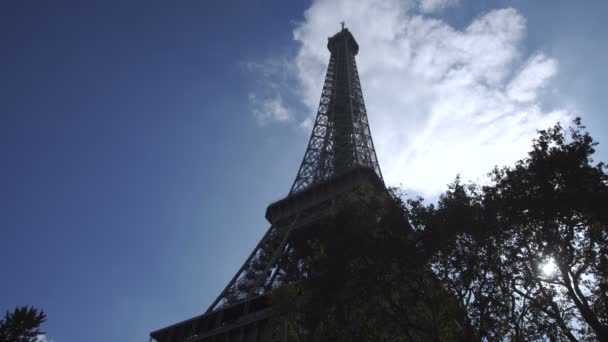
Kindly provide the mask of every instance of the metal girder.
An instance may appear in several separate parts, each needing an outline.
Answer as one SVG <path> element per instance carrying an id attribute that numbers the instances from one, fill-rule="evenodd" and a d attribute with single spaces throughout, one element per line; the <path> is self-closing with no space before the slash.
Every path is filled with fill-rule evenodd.
<path id="1" fill-rule="evenodd" d="M 355 58 L 359 48 L 353 37 L 347 29 L 343 30 L 331 38 L 328 46 L 331 54 L 315 122 L 309 142 L 297 175 L 291 189 L 290 194 L 299 192 L 311 186 L 356 167 L 370 167 L 382 180 L 382 176 L 371 135 Z"/>
<path id="2" fill-rule="evenodd" d="M 265 216 L 272 225 L 244 263 L 205 314 L 151 333 L 151 338 L 159 342 L 202 342 L 224 340 L 275 341 L 270 323 L 269 291 L 277 287 L 302 281 L 310 275 L 303 260 L 309 250 L 302 251 L 302 243 L 315 234 L 316 229 L 333 217 L 336 199 L 342 194 L 364 185 L 385 188 L 372 139 L 355 59 L 359 46 L 350 32 L 344 28 L 328 40 L 328 48 L 331 53 L 316 118 L 304 157 L 294 182 L 287 197 L 270 205 Z"/>
<path id="3" fill-rule="evenodd" d="M 331 53 L 314 126 L 298 173 L 287 198 L 295 197 L 318 184 L 326 182 L 356 169 L 371 169 L 382 183 L 382 177 L 370 131 L 355 58 L 358 51 L 358 45 L 351 34 L 346 28 L 328 40 L 328 47 Z M 302 226 L 303 222 L 319 216 L 318 212 L 325 210 L 318 205 L 305 209 L 290 217 L 272 223 L 271 227 L 233 278 L 206 312 L 210 312 L 225 305 L 243 300 L 249 297 L 260 295 L 284 283 L 300 280 L 305 270 L 299 269 L 289 242 L 292 230 L 297 226 Z M 325 203 L 331 200 L 329 193 L 315 191 L 321 198 L 319 203 Z"/>

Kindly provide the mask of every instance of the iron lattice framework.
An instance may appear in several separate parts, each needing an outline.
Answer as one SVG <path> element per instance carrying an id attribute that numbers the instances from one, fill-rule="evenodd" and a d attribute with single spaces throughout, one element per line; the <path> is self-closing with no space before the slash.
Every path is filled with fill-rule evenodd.
<path id="1" fill-rule="evenodd" d="M 369 127 L 365 105 L 355 59 L 358 49 L 358 45 L 352 35 L 347 29 L 343 29 L 340 33 L 329 39 L 328 46 L 331 54 L 315 122 L 306 152 L 290 193 L 299 192 L 317 183 L 321 182 L 355 167 L 367 167 L 373 169 L 380 178 L 382 178 Z"/>
<path id="2" fill-rule="evenodd" d="M 219 296 L 204 314 L 152 332 L 149 337 L 159 342 L 180 342 L 253 341 L 257 342 L 276 341 L 287 342 L 286 335 L 278 336 L 270 319 L 272 315 L 268 294 L 273 288 L 307 279 L 311 272 L 303 260 L 310 255 L 310 246 L 306 244 L 333 221 L 335 205 L 340 196 L 358 187 L 370 185 L 384 191 L 385 189 L 372 140 L 355 60 L 359 47 L 351 33 L 343 27 L 341 31 L 329 39 L 327 46 L 331 54 L 315 122 L 309 142 L 296 178 L 287 197 L 270 205 L 267 209 L 266 216 L 271 226 L 242 266 Z"/>
<path id="3" fill-rule="evenodd" d="M 357 169 L 368 169 L 373 171 L 381 182 L 382 178 L 371 135 L 355 59 L 359 47 L 351 33 L 345 28 L 329 39 L 327 47 L 331 53 L 316 119 L 304 158 L 286 201 L 323 183 Z M 303 268 L 300 257 L 294 249 L 292 237 L 295 230 L 309 223 L 320 219 L 328 205 L 327 201 L 322 201 L 304 210 L 299 210 L 289 215 L 283 215 L 279 218 L 271 218 L 267 215 L 272 225 L 240 269 L 219 296 L 208 309 L 207 313 L 226 305 L 264 294 L 273 288 L 306 278 L 307 270 Z"/>

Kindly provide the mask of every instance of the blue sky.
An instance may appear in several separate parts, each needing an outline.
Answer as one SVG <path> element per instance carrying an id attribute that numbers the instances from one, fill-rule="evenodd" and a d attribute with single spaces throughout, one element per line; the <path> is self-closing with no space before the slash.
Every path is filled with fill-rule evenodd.
<path id="1" fill-rule="evenodd" d="M 297 171 L 306 144 L 328 56 L 324 43 L 344 18 L 361 46 L 358 63 L 373 135 L 387 183 L 433 198 L 460 171 L 466 179 L 478 179 L 494 165 L 509 164 L 525 155 L 534 130 L 580 114 L 599 143 L 608 142 L 607 121 L 603 112 L 608 54 L 604 21 L 608 10 L 601 0 L 581 3 L 550 1 L 457 1 L 451 0 L 330 2 L 321 0 L 310 2 L 282 1 L 245 1 L 223 4 L 187 1 L 181 3 L 104 1 L 4 1 L 0 6 L 0 159 L 0 262 L 4 274 L 0 283 L 0 310 L 28 304 L 43 308 L 49 316 L 44 328 L 52 341 L 145 341 L 150 331 L 203 312 L 234 274 L 268 226 L 263 217 L 266 205 L 286 195 Z M 608 150 L 600 144 L 597 160 L 607 160 Z"/>

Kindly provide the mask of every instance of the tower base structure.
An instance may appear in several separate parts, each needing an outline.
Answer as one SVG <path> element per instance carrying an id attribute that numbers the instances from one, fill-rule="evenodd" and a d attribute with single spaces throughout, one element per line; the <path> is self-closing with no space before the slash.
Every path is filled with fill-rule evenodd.
<path id="1" fill-rule="evenodd" d="M 151 340 L 159 342 L 251 342 L 286 341 L 275 333 L 275 329 L 271 325 L 271 310 L 268 293 L 260 296 L 222 307 L 216 310 L 178 323 L 150 333 Z"/>
<path id="2" fill-rule="evenodd" d="M 283 327 L 273 326 L 272 317 L 272 311 L 270 298 L 272 290 L 264 293 L 246 298 L 237 302 L 222 305 L 204 314 L 161 329 L 150 333 L 151 339 L 158 342 L 254 342 L 286 341 Z M 314 238 L 320 221 L 331 220 L 335 213 L 335 206 L 338 199 L 343 195 L 360 188 L 370 188 L 380 191 L 386 191 L 383 181 L 377 176 L 373 169 L 362 167 L 355 168 L 289 196 L 272 204 L 267 208 L 266 217 L 271 224 L 276 225 L 283 221 L 292 221 L 291 238 L 303 241 Z"/>

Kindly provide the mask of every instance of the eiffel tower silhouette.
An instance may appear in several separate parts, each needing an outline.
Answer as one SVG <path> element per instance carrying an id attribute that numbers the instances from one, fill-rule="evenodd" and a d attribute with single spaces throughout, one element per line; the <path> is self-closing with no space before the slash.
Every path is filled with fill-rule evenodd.
<path id="1" fill-rule="evenodd" d="M 150 337 L 158 342 L 211 341 L 285 341 L 285 336 L 275 336 L 270 323 L 271 309 L 268 303 L 268 295 L 275 288 L 306 279 L 311 274 L 302 261 L 306 250 L 302 246 L 325 221 L 331 220 L 336 201 L 340 195 L 362 186 L 370 185 L 385 190 L 370 131 L 355 59 L 359 49 L 358 43 L 342 22 L 342 30 L 328 39 L 327 47 L 331 53 L 315 122 L 309 142 L 296 178 L 287 197 L 269 205 L 266 211 L 266 217 L 271 226 L 229 283 L 204 314 L 151 333 Z"/>

